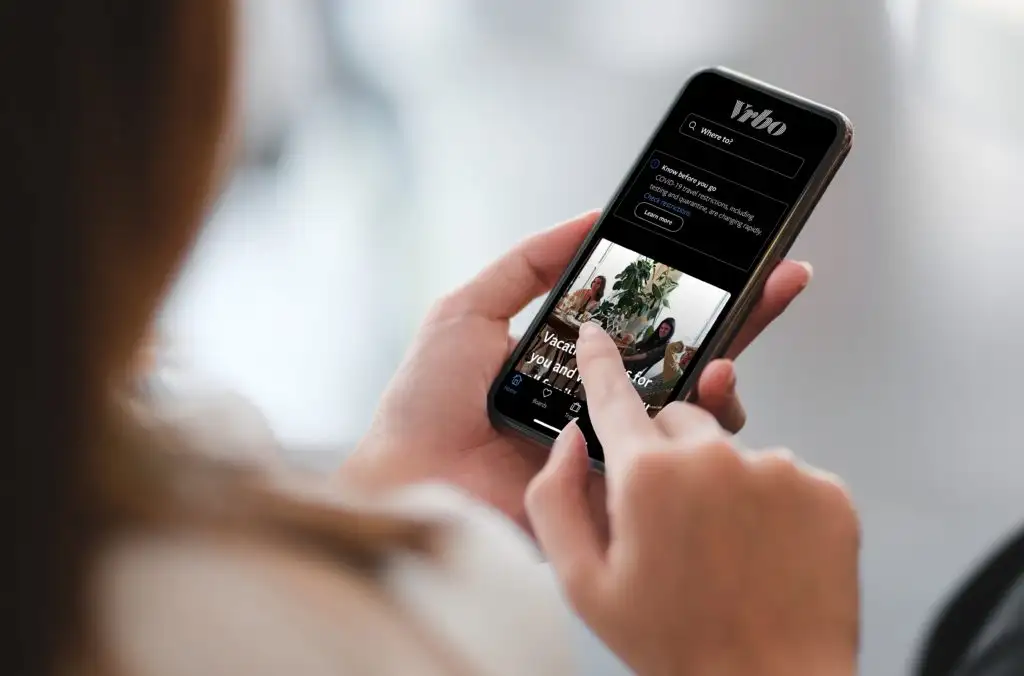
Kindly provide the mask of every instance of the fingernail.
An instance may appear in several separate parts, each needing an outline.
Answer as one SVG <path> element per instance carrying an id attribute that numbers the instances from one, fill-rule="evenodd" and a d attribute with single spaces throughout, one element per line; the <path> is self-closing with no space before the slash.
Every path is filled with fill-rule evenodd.
<path id="1" fill-rule="evenodd" d="M 580 340 L 591 340 L 601 333 L 603 333 L 603 328 L 594 322 L 587 322 L 582 324 L 579 330 L 579 334 Z"/>
<path id="2" fill-rule="evenodd" d="M 733 392 L 736 388 L 737 382 L 737 374 L 734 365 L 730 365 L 730 374 L 728 380 L 728 389 Z"/>
<path id="3" fill-rule="evenodd" d="M 559 435 L 558 439 L 563 440 L 571 437 L 575 433 L 578 426 L 576 420 L 574 419 L 564 426 L 562 430 Z"/>
<path id="4" fill-rule="evenodd" d="M 578 425 L 574 419 L 566 425 L 559 434 L 551 448 L 551 453 L 560 455 L 572 446 L 574 436 L 578 433 Z"/>
<path id="5" fill-rule="evenodd" d="M 806 261 L 798 261 L 797 264 L 804 268 L 808 275 L 808 280 L 813 277 L 814 270 L 811 263 Z"/>

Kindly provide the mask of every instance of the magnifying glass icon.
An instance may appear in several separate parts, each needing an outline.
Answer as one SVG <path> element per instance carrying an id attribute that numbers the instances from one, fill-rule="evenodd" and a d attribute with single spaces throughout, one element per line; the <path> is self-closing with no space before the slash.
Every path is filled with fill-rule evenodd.
<path id="1" fill-rule="evenodd" d="M 695 121 L 691 121 L 689 124 L 689 127 L 691 131 L 695 131 L 696 129 L 696 123 Z"/>

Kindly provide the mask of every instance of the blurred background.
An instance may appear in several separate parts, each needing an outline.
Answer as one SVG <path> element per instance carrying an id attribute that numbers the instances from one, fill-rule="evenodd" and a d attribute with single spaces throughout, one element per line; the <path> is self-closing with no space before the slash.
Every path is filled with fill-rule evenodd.
<path id="1" fill-rule="evenodd" d="M 176 359 L 215 385 L 241 393 L 261 407 L 299 465 L 326 470 L 336 466 L 360 435 L 419 320 L 435 297 L 461 282 L 521 237 L 584 210 L 604 205 L 684 79 L 700 65 L 725 64 L 845 111 L 857 126 L 856 148 L 792 253 L 817 267 L 813 287 L 741 360 L 740 382 L 752 420 L 744 435 L 751 444 L 789 444 L 807 458 L 847 477 L 862 511 L 864 530 L 864 674 L 904 674 L 931 611 L 965 568 L 1024 513 L 1024 461 L 1014 432 L 1024 366 L 1014 357 L 1024 326 L 1024 221 L 1020 199 L 1024 183 L 1024 57 L 1024 4 L 1017 0 L 715 0 L 433 0 L 243 0 L 243 159 L 166 311 L 163 328 Z M 586 674 L 624 674 L 613 658 L 580 627 L 578 649 Z M 516 322 L 524 329 L 535 306 Z"/>

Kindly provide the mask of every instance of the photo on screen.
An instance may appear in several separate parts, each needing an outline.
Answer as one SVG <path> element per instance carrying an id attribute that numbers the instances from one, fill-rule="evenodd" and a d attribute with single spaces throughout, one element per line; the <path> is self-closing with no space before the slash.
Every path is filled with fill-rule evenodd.
<path id="1" fill-rule="evenodd" d="M 580 325 L 593 320 L 603 326 L 618 346 L 624 369 L 652 415 L 665 405 L 730 298 L 730 294 L 709 284 L 607 240 L 602 240 L 582 268 L 580 273 L 541 324 L 537 335 L 516 366 L 517 371 L 583 401 L 585 397 L 575 355 Z"/>

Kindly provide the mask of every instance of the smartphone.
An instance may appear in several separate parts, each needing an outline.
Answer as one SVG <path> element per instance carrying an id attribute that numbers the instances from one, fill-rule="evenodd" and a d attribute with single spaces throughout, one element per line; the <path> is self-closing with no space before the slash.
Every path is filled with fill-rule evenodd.
<path id="1" fill-rule="evenodd" d="M 491 388 L 488 404 L 492 422 L 549 446 L 568 422 L 578 419 L 592 459 L 600 466 L 604 456 L 589 420 L 585 392 L 574 355 L 580 325 L 596 320 L 616 340 L 627 374 L 652 417 L 673 400 L 689 397 L 705 364 L 724 353 L 759 297 L 768 275 L 784 257 L 851 148 L 854 129 L 848 119 L 839 112 L 721 67 L 696 72 L 686 83 Z"/>

